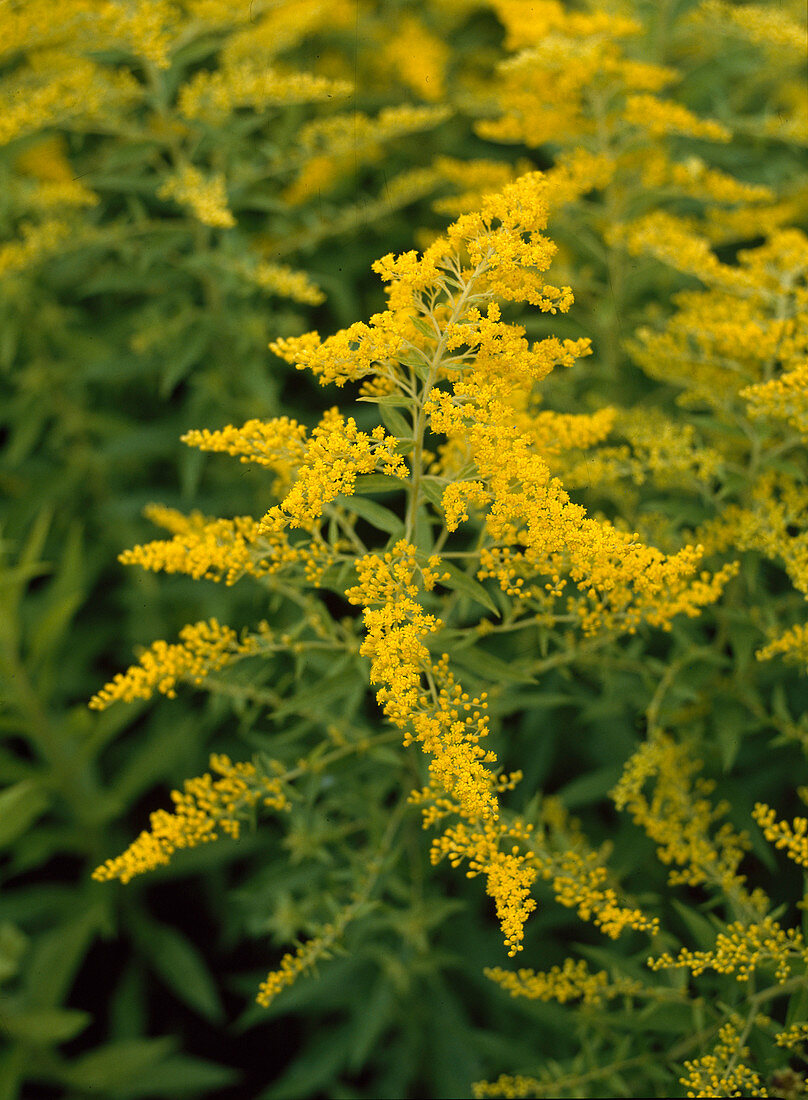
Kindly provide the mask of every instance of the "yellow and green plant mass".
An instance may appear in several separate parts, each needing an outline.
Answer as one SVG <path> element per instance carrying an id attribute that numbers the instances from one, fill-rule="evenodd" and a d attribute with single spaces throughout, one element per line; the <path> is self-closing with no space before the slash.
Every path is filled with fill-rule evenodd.
<path id="1" fill-rule="evenodd" d="M 0 1005 L 11 1041 L 0 1084 L 11 1099 L 35 1081 L 81 1096 L 341 1097 L 808 1096 L 808 780 L 808 489 L 808 87 L 804 82 L 805 16 L 796 0 L 733 4 L 712 0 L 66 0 L 57 23 L 41 0 L 9 0 L 0 18 L 0 164 L 6 197 L 0 223 L 0 356 L 9 398 L 2 573 L 10 609 L 0 635 L 8 749 L 0 747 L 0 842 L 9 848 L 8 903 L 0 899 Z M 179 1042 L 167 1011 L 150 1007 L 144 972 L 208 1028 Z M 99 991 L 82 985 L 99 938 L 114 940 L 116 963 Z M 255 1067 L 245 1033 L 261 1047 L 288 1026 L 291 1052 Z M 80 878 L 36 894 L 63 854 L 82 863 Z"/>

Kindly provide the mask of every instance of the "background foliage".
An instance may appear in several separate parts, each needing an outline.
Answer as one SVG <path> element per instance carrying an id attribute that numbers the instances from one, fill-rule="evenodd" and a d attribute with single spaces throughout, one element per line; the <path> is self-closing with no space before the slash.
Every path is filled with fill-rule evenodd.
<path id="1" fill-rule="evenodd" d="M 351 3 L 191 0 L 61 4 L 11 0 L 0 9 L 2 488 L 0 834 L 4 855 L 0 901 L 0 1097 L 463 1096 L 474 1082 L 516 1072 L 491 1095 L 629 1095 L 680 1089 L 673 1066 L 713 1048 L 723 1009 L 746 1011 L 748 991 L 721 974 L 690 992 L 676 970 L 658 979 L 680 997 L 569 1006 L 542 995 L 512 1000 L 482 970 L 507 961 L 490 903 L 476 882 L 430 862 L 419 819 L 408 816 L 386 850 L 393 807 L 420 780 L 416 753 L 403 753 L 359 676 L 362 659 L 279 653 L 181 696 L 90 713 L 86 700 L 145 644 L 210 615 L 240 627 L 257 621 L 254 592 L 117 566 L 117 553 L 154 535 L 141 509 L 152 500 L 209 515 L 264 514 L 267 473 L 181 446 L 183 432 L 287 414 L 310 426 L 339 398 L 267 351 L 268 341 L 316 328 L 325 336 L 384 307 L 382 289 L 369 267 L 379 255 L 425 246 L 448 220 L 529 168 L 551 169 L 560 191 L 547 233 L 562 246 L 551 277 L 574 288 L 576 304 L 567 316 L 520 313 L 529 338 L 592 336 L 594 355 L 542 384 L 544 408 L 566 415 L 618 407 L 610 437 L 557 454 L 555 470 L 578 501 L 673 554 L 695 533 L 713 570 L 740 557 L 741 567 L 719 602 L 696 619 L 588 643 L 556 627 L 453 650 L 467 688 L 490 690 L 494 746 L 505 770 L 518 768 L 560 851 L 580 829 L 630 895 L 663 918 L 658 951 L 709 947 L 739 907 L 720 874 L 672 889 L 655 854 L 654 814 L 629 800 L 636 824 L 608 798 L 640 741 L 670 731 L 716 780 L 732 826 L 753 836 L 742 871 L 794 920 L 803 883 L 749 823 L 753 803 L 763 800 L 788 819 L 798 812 L 794 776 L 804 772 L 805 669 L 754 655 L 804 616 L 804 434 L 773 416 L 771 394 L 741 400 L 735 378 L 754 386 L 762 363 L 787 373 L 805 359 L 805 238 L 747 260 L 780 225 L 806 228 L 805 146 L 808 142 L 798 6 L 706 4 L 683 2 L 548 5 L 549 37 L 536 43 L 536 16 L 517 0 Z M 181 782 L 204 771 L 209 752 L 289 757 L 337 714 L 334 769 L 305 775 L 289 829 L 270 824 L 192 852 L 122 888 L 91 881 L 92 868 L 124 848 Z M 638 977 L 650 948 L 639 931 L 613 943 L 555 902 L 548 886 L 528 924 L 522 961 L 545 973 L 573 953 L 614 975 Z M 266 1008 L 253 1003 L 260 981 L 293 941 L 316 935 L 379 849 L 384 901 L 366 906 L 320 965 Z M 651 142 L 632 108 L 639 62 L 675 69 L 665 93 L 715 129 L 661 123 Z M 799 1095 L 803 1062 L 776 1048 L 762 1026 L 753 1053 L 770 1095 Z M 733 274 L 748 267 L 762 291 L 742 296 L 745 344 L 721 326 L 741 309 Z M 295 634 L 308 611 L 281 593 L 271 607 L 273 628 Z M 805 1021 L 804 984 L 767 1010 L 779 1026 Z M 334 595 L 325 606 L 359 638 L 356 611 Z M 638 20 L 640 34 L 621 33 L 605 15 Z M 676 1050 L 683 1037 L 704 1032 L 704 1048 Z M 697 241 L 711 243 L 720 268 L 706 263 Z M 372 427 L 371 405 L 357 405 L 359 427 Z M 466 591 L 465 623 L 479 618 Z"/>

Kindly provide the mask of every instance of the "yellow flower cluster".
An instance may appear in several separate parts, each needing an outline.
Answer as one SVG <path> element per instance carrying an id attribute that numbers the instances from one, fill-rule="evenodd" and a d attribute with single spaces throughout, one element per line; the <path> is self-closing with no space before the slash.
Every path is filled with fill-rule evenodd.
<path id="1" fill-rule="evenodd" d="M 662 151 L 653 149 L 643 152 L 639 162 L 643 183 L 646 187 L 657 189 L 672 187 L 679 193 L 713 204 L 754 204 L 774 201 L 776 197 L 772 189 L 764 185 L 744 182 L 718 169 L 710 167 L 701 157 L 693 155 L 683 162 L 672 161 Z"/>
<path id="2" fill-rule="evenodd" d="M 62 135 L 51 135 L 27 147 L 14 161 L 14 172 L 24 178 L 24 193 L 21 204 L 29 208 L 48 209 L 73 206 L 77 207 L 98 205 L 99 197 L 78 179 L 74 178 L 74 170 L 67 156 L 66 143 Z"/>
<path id="3" fill-rule="evenodd" d="M 785 655 L 787 659 L 808 667 L 808 624 L 796 624 L 774 639 L 767 645 L 756 651 L 756 657 L 760 660 L 770 659 L 775 656 L 781 654 Z"/>
<path id="4" fill-rule="evenodd" d="M 707 26 L 713 33 L 717 30 L 734 32 L 737 36 L 770 50 L 781 64 L 784 54 L 790 58 L 804 60 L 805 36 L 804 26 L 800 23 L 797 4 L 792 2 L 790 13 L 786 3 L 776 9 L 760 4 L 748 3 L 736 4 L 721 0 L 702 0 L 689 15 L 689 19 L 701 34 Z"/>
<path id="5" fill-rule="evenodd" d="M 695 775 L 702 765 L 690 755 L 686 745 L 676 743 L 668 734 L 656 733 L 652 739 L 644 742 L 626 763 L 622 777 L 610 795 L 618 809 L 626 809 L 657 845 L 657 854 L 662 863 L 674 866 L 668 881 L 696 886 L 706 884 L 721 889 L 727 896 L 746 900 L 749 896 L 744 887 L 745 878 L 737 870 L 750 845 L 748 835 L 736 833 L 728 823 L 713 831 L 713 826 L 729 810 L 725 803 L 713 805 L 707 797 L 715 784 Z M 646 795 L 645 788 L 650 781 L 652 790 Z"/>
<path id="6" fill-rule="evenodd" d="M 425 613 L 418 600 L 419 586 L 415 579 L 419 574 L 427 591 L 441 578 L 437 556 L 419 566 L 414 546 L 401 539 L 385 556 L 369 555 L 357 561 L 359 583 L 345 593 L 351 603 L 363 605 L 367 635 L 360 652 L 371 659 L 371 683 L 382 683 L 376 696 L 388 719 L 405 731 L 405 744 L 417 741 L 430 758 L 430 785 L 422 792 L 413 792 L 412 801 L 424 804 L 424 828 L 450 812 L 465 818 L 433 841 L 430 855 L 433 863 L 447 856 L 454 867 L 467 859 L 469 878 L 483 873 L 511 956 L 521 949 L 525 921 L 536 905 L 528 893 L 537 873 L 528 865 L 533 853 L 521 854 L 514 840 L 529 840 L 529 831 L 500 823 L 497 792 L 505 788 L 490 767 L 497 759 L 478 744 L 487 733 L 486 697 L 469 698 L 449 670 L 446 654 L 434 663 L 422 639 L 441 628 L 441 621 Z M 512 845 L 507 853 L 500 850 L 503 839 Z"/>
<path id="7" fill-rule="evenodd" d="M 296 421 L 285 416 L 268 420 L 249 419 L 241 428 L 229 426 L 217 431 L 192 429 L 181 437 L 182 442 L 205 451 L 227 454 L 238 457 L 243 462 L 273 467 L 290 460 L 300 463 L 305 452 L 306 428 Z"/>
<path id="8" fill-rule="evenodd" d="M 274 469 L 278 474 L 271 488 L 274 496 L 281 496 L 291 483 L 295 472 L 302 461 L 306 450 L 306 427 L 295 420 L 284 416 L 268 420 L 251 419 L 239 428 L 229 425 L 222 429 L 212 431 L 208 429 L 192 429 L 181 437 L 182 442 L 208 452 L 230 454 L 246 464 L 253 463 Z"/>
<path id="9" fill-rule="evenodd" d="M 175 510 L 153 505 L 145 510 L 147 517 L 174 532 L 172 540 L 156 540 L 121 553 L 119 560 L 125 564 L 136 564 L 147 570 L 182 574 L 232 585 L 243 576 L 259 578 L 272 576 L 295 566 L 309 584 L 316 586 L 342 546 L 317 539 L 292 543 L 283 529 L 261 533 L 259 522 L 250 517 L 236 517 L 231 520 L 207 518 L 198 513 L 185 516 Z M 259 629 L 263 636 L 266 632 L 262 623 Z"/>
<path id="10" fill-rule="evenodd" d="M 98 32 L 108 34 L 111 43 L 122 48 L 140 58 L 144 58 L 159 69 L 169 69 L 171 64 L 169 53 L 175 41 L 182 19 L 180 8 L 174 0 L 140 0 L 134 5 L 108 0 L 99 4 L 95 14 Z"/>
<path id="11" fill-rule="evenodd" d="M 473 376 L 454 383 L 454 396 L 466 399 L 463 405 L 456 404 L 448 394 L 435 390 L 429 405 L 433 430 L 452 435 L 464 433 L 479 476 L 483 478 L 494 501 L 486 520 L 487 532 L 495 542 L 523 544 L 520 551 L 482 551 L 479 579 L 494 575 L 505 592 L 512 596 L 521 585 L 514 582 L 515 570 L 522 567 L 529 573 L 559 574 L 568 571 L 572 580 L 587 593 L 579 602 L 570 598 L 570 610 L 577 613 L 587 635 L 613 626 L 632 631 L 643 620 L 665 628 L 675 614 L 697 615 L 699 608 L 715 600 L 736 567 L 730 564 L 712 575 L 703 571 L 698 581 L 691 579 L 702 553 L 701 547 L 686 547 L 671 557 L 635 541 L 636 537 L 587 516 L 582 506 L 574 505 L 556 477 L 552 479 L 545 461 L 533 450 L 529 437 L 515 433 L 507 402 L 500 397 L 496 387 Z"/>
<path id="12" fill-rule="evenodd" d="M 27 63 L 3 79 L 0 91 L 0 147 L 28 133 L 38 133 L 45 127 L 79 119 L 113 119 L 123 106 L 132 104 L 142 98 L 141 87 L 129 71 L 123 69 L 113 70 L 67 51 L 44 49 L 28 55 Z"/>
<path id="13" fill-rule="evenodd" d="M 272 571 L 272 563 L 255 551 L 259 542 L 258 523 L 250 517 L 236 517 L 232 519 L 209 519 L 196 512 L 185 518 L 177 513 L 171 525 L 178 529 L 172 540 L 158 540 L 132 548 L 118 556 L 121 564 L 136 564 L 147 570 L 186 574 L 197 579 L 223 580 L 230 586 L 243 575 L 262 576 Z M 274 558 L 273 549 L 264 540 L 260 540 L 267 555 Z"/>
<path id="14" fill-rule="evenodd" d="M 639 908 L 629 908 L 620 904 L 617 894 L 611 886 L 606 885 L 609 875 L 595 852 L 568 850 L 559 855 L 537 860 L 542 878 L 550 881 L 557 901 L 566 908 L 574 908 L 582 921 L 590 921 L 608 937 L 616 940 L 627 928 L 654 933 L 659 929 L 659 919 L 646 916 Z"/>
<path id="15" fill-rule="evenodd" d="M 446 828 L 443 834 L 433 840 L 430 852 L 431 861 L 435 866 L 446 856 L 455 869 L 468 860 L 467 878 L 472 878 L 484 873 L 486 880 L 486 891 L 493 901 L 510 958 L 523 949 L 524 927 L 530 915 L 536 908 L 536 901 L 529 894 L 537 875 L 534 865 L 535 853 L 530 850 L 523 852 L 514 840 L 530 843 L 532 826 L 523 826 L 518 820 L 509 826 L 493 817 L 478 826 L 469 826 L 462 822 Z M 438 798 L 437 805 L 470 816 L 462 805 Z M 424 828 L 432 823 L 433 816 L 428 807 L 424 815 Z M 420 792 L 413 802 L 428 796 L 428 792 Z M 506 851 L 501 850 L 503 842 L 511 847 Z"/>
<path id="16" fill-rule="evenodd" d="M 183 679 L 199 685 L 210 672 L 219 670 L 239 657 L 255 652 L 257 641 L 253 636 L 241 639 L 233 628 L 220 625 L 216 619 L 186 625 L 180 632 L 178 643 L 170 644 L 164 641 L 156 641 L 140 656 L 138 664 L 130 667 L 125 673 L 119 673 L 90 700 L 89 706 L 93 709 L 102 710 L 117 701 L 131 702 L 139 699 L 147 700 L 157 691 L 171 698 L 175 697 L 177 683 Z"/>
<path id="17" fill-rule="evenodd" d="M 478 745 L 486 734 L 485 697 L 470 699 L 453 679 L 445 656 L 434 664 L 422 639 L 441 629 L 442 621 L 426 613 L 417 599 L 419 587 L 413 578 L 420 573 L 425 587 L 440 579 L 438 558 L 432 556 L 422 568 L 417 562 L 415 547 L 402 540 L 383 556 L 371 554 L 357 560 L 358 584 L 346 591 L 346 598 L 355 605 L 362 605 L 367 635 L 360 652 L 371 659 L 371 683 L 381 683 L 376 697 L 389 720 L 405 731 L 405 744 L 417 740 L 433 758 L 429 769 L 438 786 L 460 804 L 463 814 L 471 819 L 497 819 L 493 773 L 484 765 L 496 759 Z M 422 676 L 428 679 L 429 692 L 422 687 Z"/>
<path id="18" fill-rule="evenodd" d="M 173 812 L 159 810 L 150 814 L 150 829 L 142 832 L 123 854 L 107 861 L 93 872 L 93 878 L 100 882 L 118 879 L 125 884 L 135 876 L 168 864 L 174 851 L 192 848 L 218 839 L 220 832 L 233 838 L 239 837 L 242 821 L 250 819 L 251 813 L 258 805 L 280 811 L 290 809 L 279 776 L 262 775 L 251 762 L 233 764 L 226 755 L 211 755 L 209 768 L 221 778 L 215 779 L 210 773 L 185 781 L 182 792 L 172 790 Z"/>
<path id="19" fill-rule="evenodd" d="M 777 1045 L 797 1051 L 808 1043 L 808 1023 L 797 1023 L 790 1026 L 777 1034 L 775 1038 Z"/>
<path id="20" fill-rule="evenodd" d="M 553 966 L 549 971 L 539 972 L 529 969 L 521 969 L 515 972 L 499 968 L 486 968 L 483 973 L 514 997 L 524 997 L 531 1000 L 556 1001 L 562 1005 L 576 1000 L 588 1005 L 598 1005 L 609 999 L 619 996 L 629 995 L 642 989 L 642 982 L 624 978 L 612 980 L 604 969 L 593 973 L 584 959 L 574 960 L 568 957 L 561 966 Z"/>
<path id="21" fill-rule="evenodd" d="M 712 1052 L 698 1059 L 683 1063 L 688 1074 L 680 1079 L 688 1097 L 766 1097 L 770 1095 L 763 1086 L 760 1075 L 741 1060 L 750 1058 L 749 1048 L 741 1047 L 738 1026 L 735 1022 L 728 1022 L 719 1030 L 719 1039 Z"/>
<path id="22" fill-rule="evenodd" d="M 630 59 L 621 40 L 642 30 L 635 21 L 609 12 L 572 12 L 560 3 L 526 4 L 496 0 L 494 6 L 507 28 L 506 48 L 517 52 L 501 64 L 498 94 L 501 118 L 478 122 L 476 129 L 481 136 L 495 141 L 522 142 L 531 147 L 553 142 L 563 147 L 575 141 L 596 143 L 629 124 L 637 126 L 648 136 L 706 127 L 711 134 L 718 131 L 715 124 L 703 123 L 688 112 L 679 113 L 679 105 L 650 96 L 675 79 L 675 70 Z M 646 97 L 649 101 L 647 119 L 637 108 Z"/>
<path id="23" fill-rule="evenodd" d="M 459 194 L 446 197 L 434 201 L 432 207 L 437 213 L 453 216 L 478 208 L 484 195 L 500 190 L 520 176 L 530 171 L 532 166 L 528 160 L 522 158 L 514 165 L 510 161 L 468 160 L 446 157 L 437 157 L 433 165 L 441 179 L 449 182 L 458 188 L 466 188 Z"/>
<path id="24" fill-rule="evenodd" d="M 289 298 L 302 304 L 317 305 L 322 303 L 325 297 L 322 291 L 309 277 L 305 272 L 295 270 L 287 265 L 276 264 L 261 260 L 250 273 L 251 278 L 261 289 L 273 294 Z"/>
<path id="25" fill-rule="evenodd" d="M 396 360 L 404 350 L 404 337 L 402 331 L 402 319 L 389 312 L 372 315 L 370 325 L 357 322 L 323 341 L 315 331 L 300 336 L 275 340 L 269 346 L 274 353 L 300 370 L 307 369 L 316 375 L 323 386 L 333 382 L 342 387 L 346 382 L 358 380 L 375 371 L 384 369 L 384 365 Z"/>
<path id="26" fill-rule="evenodd" d="M 778 821 L 775 810 L 762 803 L 756 803 L 751 814 L 767 839 L 778 849 L 784 849 L 789 858 L 802 867 L 808 868 L 808 819 L 804 817 L 795 817 L 790 825 L 787 821 Z M 805 793 L 806 789 L 802 788 L 800 793 Z"/>
<path id="27" fill-rule="evenodd" d="M 728 924 L 725 931 L 718 933 L 713 950 L 692 951 L 683 948 L 673 957 L 669 952 L 647 960 L 648 967 L 655 971 L 671 968 L 686 968 L 696 977 L 707 970 L 734 976 L 738 982 L 748 982 L 757 969 L 773 970 L 777 981 L 784 984 L 796 963 L 799 967 L 808 960 L 808 950 L 801 932 L 794 928 L 784 929 L 769 916 L 756 923 L 748 924 L 739 921 Z"/>
<path id="28" fill-rule="evenodd" d="M 684 391 L 678 401 L 684 405 L 704 405 L 735 415 L 743 410 L 741 400 L 746 399 L 763 414 L 775 413 L 781 398 L 784 418 L 800 416 L 802 366 L 808 355 L 808 332 L 800 320 L 808 306 L 808 237 L 798 229 L 778 230 L 762 247 L 740 251 L 737 268 L 720 263 L 706 239 L 661 211 L 629 226 L 625 237 L 629 251 L 650 253 L 681 272 L 698 276 L 710 289 L 681 291 L 675 298 L 676 312 L 662 333 L 642 326 L 629 346 L 634 359 L 648 375 L 676 385 Z M 776 379 L 773 372 L 779 361 L 783 373 Z"/>
<path id="29" fill-rule="evenodd" d="M 770 418 L 784 420 L 804 436 L 808 438 L 808 361 L 798 364 L 778 377 L 741 389 L 739 396 L 748 402 L 750 415 L 754 417 L 764 416 Z"/>
<path id="30" fill-rule="evenodd" d="M 45 260 L 52 254 L 61 250 L 65 242 L 70 236 L 70 226 L 64 220 L 53 218 L 37 224 L 23 223 L 20 228 L 21 239 L 0 245 L 0 276 L 10 275 L 27 269 Z"/>
<path id="31" fill-rule="evenodd" d="M 344 419 L 335 408 L 324 415 L 320 422 L 311 432 L 295 482 L 280 504 L 270 509 L 261 521 L 258 530 L 261 534 L 277 532 L 288 526 L 311 528 L 322 514 L 324 507 L 341 494 L 349 495 L 353 493 L 357 475 L 373 473 L 379 469 L 389 475 L 406 474 L 406 467 L 395 449 L 397 440 L 388 434 L 382 426 L 377 426 L 370 434 L 359 431 L 353 418 Z"/>
<path id="32" fill-rule="evenodd" d="M 222 48 L 222 60 L 228 69 L 235 69 L 241 64 L 259 59 L 272 60 L 276 55 L 289 51 L 318 31 L 353 27 L 355 12 L 349 0 L 285 0 L 281 3 L 261 4 L 254 3 L 252 9 L 244 12 L 228 0 L 185 0 L 197 17 L 202 17 L 211 22 L 239 23 L 242 27 L 229 37 Z M 203 6 L 208 9 L 203 16 L 200 10 Z"/>
<path id="33" fill-rule="evenodd" d="M 190 208 L 196 218 L 205 225 L 220 228 L 231 228 L 237 223 L 227 203 L 226 181 L 221 174 L 206 175 L 197 167 L 187 164 L 174 174 L 166 178 L 157 191 L 158 197 L 165 199 L 174 198 L 177 202 Z"/>
<path id="34" fill-rule="evenodd" d="M 383 156 L 385 143 L 408 134 L 435 127 L 448 118 L 451 113 L 447 107 L 417 107 L 404 105 L 384 108 L 375 118 L 360 112 L 313 120 L 300 130 L 294 149 L 284 152 L 284 162 L 302 162 L 302 167 L 298 176 L 283 193 L 284 202 L 296 206 L 329 189 L 349 172 L 355 172 L 360 164 L 375 162 Z"/>
<path id="35" fill-rule="evenodd" d="M 797 590 L 808 596 L 808 537 L 802 529 L 805 510 L 808 505 L 808 491 L 803 483 L 770 468 L 752 484 L 748 492 L 751 503 L 747 506 L 728 504 L 717 518 L 703 525 L 698 532 L 715 551 L 731 546 L 738 550 L 755 550 L 780 563 Z M 801 625 L 796 625 L 759 652 L 760 659 L 766 659 L 781 652 L 801 661 L 803 657 L 804 635 Z"/>
<path id="36" fill-rule="evenodd" d="M 625 121 L 646 131 L 653 139 L 669 134 L 701 138 L 719 142 L 729 142 L 732 133 L 724 126 L 716 121 L 702 119 L 680 104 L 670 100 L 665 100 L 649 94 L 635 94 L 627 97 L 623 116 Z"/>
<path id="37" fill-rule="evenodd" d="M 476 1100 L 485 1100 L 490 1097 L 503 1098 L 507 1100 L 521 1100 L 525 1098 L 546 1095 L 549 1089 L 547 1085 L 535 1078 L 524 1075 L 512 1075 L 503 1074 L 494 1082 L 476 1082 L 473 1087 L 473 1094 Z"/>
<path id="38" fill-rule="evenodd" d="M 450 49 L 446 42 L 428 29 L 417 18 L 406 16 L 397 21 L 395 33 L 390 35 L 379 62 L 396 74 L 397 78 L 423 99 L 436 103 L 445 97 L 445 75 L 450 56 Z"/>
<path id="39" fill-rule="evenodd" d="M 180 114 L 188 119 L 216 123 L 239 108 L 249 107 L 259 111 L 286 105 L 319 102 L 348 96 L 353 89 L 348 83 L 300 72 L 285 72 L 275 68 L 268 68 L 256 60 L 246 60 L 231 68 L 222 68 L 212 71 L 202 70 L 194 74 L 179 90 L 177 104 Z"/>

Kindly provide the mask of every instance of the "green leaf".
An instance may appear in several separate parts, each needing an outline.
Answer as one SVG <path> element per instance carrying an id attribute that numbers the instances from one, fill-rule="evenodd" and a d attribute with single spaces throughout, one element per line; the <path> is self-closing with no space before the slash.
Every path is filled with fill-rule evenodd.
<path id="1" fill-rule="evenodd" d="M 442 579 L 439 583 L 452 590 L 456 591 L 480 604 L 501 619 L 501 613 L 489 593 L 481 583 L 448 561 L 441 561 L 440 571 L 450 574 L 447 579 Z"/>
<path id="2" fill-rule="evenodd" d="M 0 588 L 23 587 L 28 580 L 51 573 L 53 568 L 51 564 L 42 562 L 32 562 L 32 563 L 5 570 L 0 578 Z"/>
<path id="3" fill-rule="evenodd" d="M 355 487 L 357 493 L 386 493 L 403 490 L 408 487 L 408 482 L 394 475 L 374 474 L 356 476 Z"/>
<path id="4" fill-rule="evenodd" d="M 188 939 L 172 927 L 151 921 L 145 926 L 141 919 L 135 928 L 135 939 L 139 949 L 145 956 L 154 971 L 181 1001 L 213 1023 L 222 1020 L 223 1011 L 215 984 L 201 955 Z"/>
<path id="5" fill-rule="evenodd" d="M 284 1074 L 268 1089 L 261 1094 L 259 1100 L 301 1100 L 322 1093 L 337 1076 L 345 1064 L 347 1055 L 346 1026 L 319 1030 L 313 1040 L 309 1042 Z"/>
<path id="6" fill-rule="evenodd" d="M 95 903 L 82 911 L 73 919 L 41 935 L 35 940 L 30 957 L 23 971 L 25 993 L 29 1000 L 41 1007 L 56 1007 L 65 997 L 70 987 L 94 936 L 101 927 L 108 927 L 106 903 Z"/>
<path id="7" fill-rule="evenodd" d="M 33 1009 L 11 1014 L 6 1006 L 0 1018 L 0 1030 L 10 1038 L 35 1045 L 44 1045 L 68 1041 L 85 1029 L 91 1023 L 92 1017 L 90 1013 L 74 1009 Z"/>
<path id="8" fill-rule="evenodd" d="M 417 331 L 419 332 L 434 343 L 437 338 L 435 329 L 428 324 L 423 320 L 419 318 L 413 318 L 412 322 Z"/>
<path id="9" fill-rule="evenodd" d="M 177 348 L 166 353 L 168 365 L 161 379 L 160 388 L 160 396 L 164 398 L 169 397 L 175 388 L 187 375 L 192 367 L 201 360 L 208 347 L 210 340 L 211 333 L 197 322 L 190 328 L 190 332 L 184 332 L 182 342 Z"/>
<path id="10" fill-rule="evenodd" d="M 445 486 L 442 482 L 435 478 L 428 476 L 421 478 L 420 485 L 420 489 L 427 500 L 443 513 L 443 494 Z"/>
<path id="11" fill-rule="evenodd" d="M 388 979 L 382 975 L 378 979 L 373 989 L 368 995 L 362 1012 L 358 1014 L 350 1046 L 348 1066 L 354 1072 L 361 1070 L 371 1050 L 393 1019 L 396 1004 L 394 991 Z"/>
<path id="12" fill-rule="evenodd" d="M 684 905 L 676 899 L 671 899 L 673 906 L 690 933 L 697 948 L 703 950 L 710 950 L 715 946 L 717 930 L 709 920 L 695 909 Z"/>
<path id="13" fill-rule="evenodd" d="M 609 765 L 593 772 L 580 776 L 564 786 L 556 794 L 568 809 L 592 804 L 602 799 L 617 782 L 623 769 L 618 765 Z"/>
<path id="14" fill-rule="evenodd" d="M 481 679 L 487 681 L 505 681 L 511 683 L 527 682 L 536 683 L 536 678 L 514 664 L 506 662 L 488 652 L 475 647 L 462 648 L 458 647 L 450 651 L 453 660 L 461 667 L 465 668 Z"/>
<path id="15" fill-rule="evenodd" d="M 808 987 L 801 985 L 791 996 L 788 1002 L 785 1023 L 786 1029 L 795 1023 L 801 1023 L 808 1019 Z"/>
<path id="16" fill-rule="evenodd" d="M 72 1087 L 92 1091 L 104 1092 L 108 1096 L 110 1090 L 125 1086 L 142 1073 L 155 1070 L 155 1065 L 168 1056 L 176 1045 L 176 1040 L 172 1037 L 155 1038 L 118 1041 L 80 1057 L 63 1072 L 66 1083 Z"/>
<path id="17" fill-rule="evenodd" d="M 140 1071 L 136 1080 L 113 1089 L 113 1095 L 120 1100 L 134 1100 L 141 1097 L 156 1097 L 161 1100 L 167 1096 L 182 1095 L 192 1093 L 195 1100 L 203 1093 L 234 1084 L 242 1075 L 231 1067 L 181 1054 L 177 1054 L 168 1057 L 157 1065 Z"/>
<path id="18" fill-rule="evenodd" d="M 411 424 L 392 406 L 380 406 L 380 413 L 382 421 L 388 432 L 402 440 L 411 440 L 413 428 Z"/>
<path id="19" fill-rule="evenodd" d="M 398 360 L 401 364 L 412 369 L 421 382 L 425 382 L 428 376 L 428 369 L 421 355 L 413 353 L 399 357 Z"/>
<path id="20" fill-rule="evenodd" d="M 395 513 L 379 504 L 363 497 L 340 495 L 337 499 L 337 503 L 348 511 L 352 512 L 379 529 L 399 538 L 403 536 L 405 528 L 401 519 Z"/>
<path id="21" fill-rule="evenodd" d="M 30 661 L 33 666 L 38 665 L 59 643 L 63 639 L 68 627 L 84 598 L 83 591 L 75 591 L 54 602 L 40 618 L 31 634 L 30 648 Z"/>
<path id="22" fill-rule="evenodd" d="M 432 527 L 429 514 L 425 506 L 422 503 L 416 510 L 414 531 L 413 532 L 413 543 L 417 549 L 427 557 L 432 553 L 434 546 L 434 540 Z"/>
<path id="23" fill-rule="evenodd" d="M 50 803 L 50 797 L 35 780 L 23 780 L 0 792 L 0 847 L 10 844 L 26 831 L 31 824 L 43 813 Z"/>
<path id="24" fill-rule="evenodd" d="M 13 923 L 6 921 L 0 926 L 0 982 L 3 982 L 18 972 L 20 964 L 29 942 L 28 937 Z"/>
<path id="25" fill-rule="evenodd" d="M 374 403 L 380 406 L 393 407 L 405 407 L 410 408 L 413 403 L 413 399 L 401 393 L 392 393 L 384 395 L 360 397 L 356 400 L 362 402 Z"/>
<path id="26" fill-rule="evenodd" d="M 744 733 L 748 732 L 753 722 L 749 713 L 745 708 L 726 697 L 720 698 L 720 705 L 715 708 L 715 722 L 717 739 L 721 754 L 723 770 L 725 774 L 730 771 L 736 759 L 742 743 Z"/>

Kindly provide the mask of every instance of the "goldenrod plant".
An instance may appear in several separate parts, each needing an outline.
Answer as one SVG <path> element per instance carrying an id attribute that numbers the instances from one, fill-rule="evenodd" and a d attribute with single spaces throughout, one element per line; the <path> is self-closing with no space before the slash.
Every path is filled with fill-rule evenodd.
<path id="1" fill-rule="evenodd" d="M 801 10 L 791 3 L 511 0 L 70 2 L 57 25 L 40 4 L 12 4 L 3 65 L 8 279 L 1 347 L 14 384 L 5 484 L 10 490 L 3 582 L 11 596 L 0 639 L 8 699 L 1 839 L 13 854 L 0 908 L 0 1012 L 11 1045 L 0 1063 L 0 1096 L 46 1086 L 72 1095 L 266 1097 L 805 1095 L 806 1087 L 805 772 L 805 381 L 808 254 Z M 113 601 L 99 582 L 114 545 L 121 553 Z M 126 671 L 113 672 L 124 650 L 152 638 Z M 70 885 L 55 856 L 81 863 L 80 886 Z"/>

